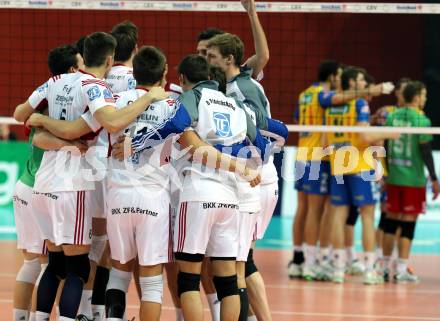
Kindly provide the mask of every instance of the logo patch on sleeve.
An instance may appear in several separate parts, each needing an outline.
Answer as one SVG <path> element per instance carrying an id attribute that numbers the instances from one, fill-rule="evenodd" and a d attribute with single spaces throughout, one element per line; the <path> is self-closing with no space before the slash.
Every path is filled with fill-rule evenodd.
<path id="1" fill-rule="evenodd" d="M 135 79 L 131 77 L 131 78 L 128 79 L 128 87 L 129 91 L 130 89 L 134 89 L 136 86 L 136 81 Z"/>
<path id="2" fill-rule="evenodd" d="M 98 86 L 96 85 L 94 85 L 94 86 L 87 90 L 87 94 L 90 101 L 92 101 L 100 97 L 101 96 L 101 92 Z"/>
<path id="3" fill-rule="evenodd" d="M 105 88 L 107 89 L 104 89 L 103 94 L 105 102 L 114 103 L 115 101 L 115 100 L 112 93 L 109 89 Z"/>

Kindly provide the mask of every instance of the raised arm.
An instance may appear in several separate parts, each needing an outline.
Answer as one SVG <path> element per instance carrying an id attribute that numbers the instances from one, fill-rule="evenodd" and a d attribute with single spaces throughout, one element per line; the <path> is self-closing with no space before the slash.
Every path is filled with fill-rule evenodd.
<path id="1" fill-rule="evenodd" d="M 244 64 L 253 70 L 252 78 L 257 78 L 257 77 L 269 61 L 269 49 L 265 33 L 261 24 L 258 17 L 254 0 L 241 0 L 241 2 L 248 14 L 251 26 L 253 37 L 255 50 L 255 54 L 246 61 Z"/>

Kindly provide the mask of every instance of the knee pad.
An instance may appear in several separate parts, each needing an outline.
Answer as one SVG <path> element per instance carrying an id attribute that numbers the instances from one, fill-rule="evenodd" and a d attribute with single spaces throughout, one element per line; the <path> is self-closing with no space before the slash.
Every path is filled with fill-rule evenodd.
<path id="1" fill-rule="evenodd" d="M 36 281 L 35 286 L 38 286 L 42 277 L 42 276 L 48 265 L 47 263 L 43 263 L 45 264 L 41 264 L 41 269 L 38 277 Z"/>
<path id="2" fill-rule="evenodd" d="M 161 273 L 160 275 L 148 277 L 140 277 L 140 284 L 142 295 L 141 301 L 148 302 L 152 302 L 162 304 L 163 294 L 163 277 Z"/>
<path id="3" fill-rule="evenodd" d="M 107 237 L 106 235 L 98 236 L 92 235 L 91 245 L 89 255 L 89 259 L 94 262 L 98 264 L 100 261 L 105 249 L 107 241 Z"/>
<path id="4" fill-rule="evenodd" d="M 358 218 L 359 217 L 359 213 L 358 208 L 354 206 L 350 206 L 349 214 L 346 221 L 346 225 L 355 226 Z"/>
<path id="5" fill-rule="evenodd" d="M 66 260 L 65 256 L 63 252 L 49 252 L 48 257 L 48 264 L 47 269 L 53 273 L 60 279 L 65 279 L 66 277 Z"/>
<path id="6" fill-rule="evenodd" d="M 106 291 L 105 307 L 107 318 L 123 319 L 125 313 L 126 303 L 126 293 L 118 289 L 110 289 Z"/>
<path id="7" fill-rule="evenodd" d="M 378 226 L 378 229 L 384 231 L 386 219 L 386 215 L 387 215 L 386 213 L 382 211 L 381 214 Z"/>
<path id="8" fill-rule="evenodd" d="M 125 293 L 129 292 L 128 291 L 129 285 L 131 281 L 132 273 L 116 269 L 117 268 L 112 268 L 110 272 L 108 281 L 107 286 L 107 291 L 111 289 L 116 289 L 122 291 Z"/>
<path id="9" fill-rule="evenodd" d="M 204 258 L 204 255 L 202 254 L 193 254 L 182 252 L 176 252 L 175 255 L 175 259 L 178 260 L 190 262 L 202 262 Z"/>
<path id="10" fill-rule="evenodd" d="M 401 231 L 400 237 L 407 238 L 410 240 L 413 240 L 415 231 L 416 224 L 415 220 L 414 222 L 401 221 L 400 223 Z"/>
<path id="11" fill-rule="evenodd" d="M 258 271 L 253 259 L 253 249 L 250 249 L 247 260 L 245 264 L 245 278 L 246 278 L 254 273 Z"/>
<path id="12" fill-rule="evenodd" d="M 394 219 L 386 218 L 384 224 L 384 233 L 389 234 L 395 235 L 396 232 L 399 226 L 399 221 Z"/>
<path id="13" fill-rule="evenodd" d="M 66 256 L 65 258 L 67 275 L 71 274 L 72 275 L 76 275 L 80 278 L 81 278 L 84 284 L 88 282 L 90 271 L 90 261 L 88 255 L 89 254 L 80 254 L 82 255 Z"/>
<path id="14" fill-rule="evenodd" d="M 40 274 L 41 268 L 38 258 L 36 258 L 32 260 L 24 260 L 23 264 L 20 269 L 16 277 L 17 282 L 18 281 L 23 282 L 31 284 L 35 284 Z"/>
<path id="15" fill-rule="evenodd" d="M 179 272 L 178 275 L 177 279 L 178 287 L 178 296 L 180 297 L 183 293 L 193 291 L 200 291 L 200 274 L 195 274 L 183 272 Z"/>
<path id="16" fill-rule="evenodd" d="M 222 301 L 222 299 L 228 296 L 237 295 L 239 295 L 237 280 L 237 275 L 234 275 L 230 276 L 222 277 L 214 276 L 213 281 L 214 284 L 217 291 L 217 296 L 219 301 Z"/>

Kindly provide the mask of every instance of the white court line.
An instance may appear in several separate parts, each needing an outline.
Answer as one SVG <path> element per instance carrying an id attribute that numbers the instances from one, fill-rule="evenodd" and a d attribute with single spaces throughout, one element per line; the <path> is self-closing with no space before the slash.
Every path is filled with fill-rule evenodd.
<path id="1" fill-rule="evenodd" d="M 334 313 L 326 313 L 304 312 L 283 311 L 273 310 L 270 312 L 274 315 L 300 316 L 321 317 L 329 318 L 327 317 L 349 318 L 372 319 L 378 319 L 401 320 L 409 320 L 432 321 L 440 321 L 440 317 L 426 317 L 404 316 L 381 315 L 367 314 L 356 314 Z M 0 299 L 0 304 L 12 304 L 12 299 Z M 127 309 L 139 309 L 139 305 L 127 305 Z M 163 306 L 162 309 L 165 310 L 173 310 L 176 309 L 172 306 Z M 203 310 L 209 312 L 210 310 L 206 308 Z"/>

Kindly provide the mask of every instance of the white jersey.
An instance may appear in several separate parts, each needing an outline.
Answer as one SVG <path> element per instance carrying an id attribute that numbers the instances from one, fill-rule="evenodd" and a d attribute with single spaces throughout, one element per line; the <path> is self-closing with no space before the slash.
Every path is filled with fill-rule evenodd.
<path id="1" fill-rule="evenodd" d="M 93 119 L 91 111 L 96 109 L 99 104 L 109 105 L 109 102 L 104 102 L 108 94 L 104 93 L 97 87 L 96 93 L 90 84 L 82 88 L 80 80 L 86 75 L 81 72 L 70 74 L 66 74 L 53 77 L 32 93 L 28 100 L 32 107 L 38 106 L 45 99 L 48 103 L 49 117 L 62 120 L 73 121 L 80 117 L 82 117 L 93 131 L 99 131 L 100 127 L 98 123 Z M 69 152 L 61 150 L 59 151 L 45 151 L 42 160 L 41 165 L 36 175 L 35 181 L 34 190 L 44 193 L 55 192 L 89 190 L 94 189 L 94 179 L 83 170 L 90 168 L 84 156 L 73 155 Z M 95 98 L 94 101 L 78 101 L 77 96 L 88 90 L 93 90 Z M 88 137 L 84 137 L 84 139 L 94 139 L 95 134 Z"/>
<path id="2" fill-rule="evenodd" d="M 133 69 L 124 65 L 117 64 L 112 67 L 107 76 L 105 80 L 108 84 L 113 93 L 117 93 L 124 92 L 130 90 L 135 89 L 136 85 L 136 81 L 133 75 Z"/>
<path id="3" fill-rule="evenodd" d="M 263 86 L 257 81 L 249 77 L 242 77 L 242 73 L 232 81 L 227 83 L 227 87 L 226 92 L 227 96 L 233 97 L 240 101 L 249 103 L 255 107 L 264 109 L 265 112 L 270 119 L 271 116 L 270 103 L 265 94 Z M 262 167 L 261 180 L 261 185 L 270 184 L 278 181 L 278 177 L 276 168 L 273 162 L 273 155 L 271 155 L 267 163 Z"/>
<path id="4" fill-rule="evenodd" d="M 169 188 L 169 181 L 168 170 L 173 141 L 172 137 L 151 148 L 138 153 L 123 162 L 110 158 L 109 165 L 109 176 L 108 181 L 109 187 L 152 186 Z M 119 136 L 124 135 L 133 137 L 139 130 L 149 130 L 165 122 L 175 111 L 175 101 L 171 99 L 154 102 L 147 110 L 138 116 L 135 122 L 123 130 L 110 136 L 111 143 L 115 142 Z M 116 104 L 117 108 L 123 108 L 136 100 L 148 91 L 142 88 L 135 89 L 120 93 Z"/>
<path id="5" fill-rule="evenodd" d="M 117 94 L 121 92 L 127 91 L 136 87 L 136 82 L 133 76 L 133 69 L 124 65 L 117 64 L 112 67 L 107 76 L 105 80 L 112 92 L 112 93 Z M 99 133 L 96 145 L 98 146 L 102 146 L 110 150 L 109 141 L 109 133 L 104 129 Z"/>
<path id="6" fill-rule="evenodd" d="M 246 139 L 247 129 L 247 119 L 244 110 L 240 108 L 234 99 L 225 96 L 219 91 L 204 87 L 195 89 L 201 94 L 198 104 L 198 121 L 192 126 L 202 140 L 212 145 L 219 144 L 226 146 L 241 142 Z M 237 189 L 237 179 L 234 173 L 221 170 L 217 170 L 195 162 L 190 166 L 185 168 L 186 175 L 184 181 L 182 193 L 180 197 L 180 202 L 189 201 L 213 201 L 234 204 L 238 204 Z M 184 95 L 181 96 L 182 104 L 186 105 Z"/>

